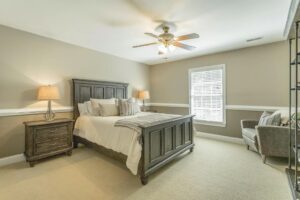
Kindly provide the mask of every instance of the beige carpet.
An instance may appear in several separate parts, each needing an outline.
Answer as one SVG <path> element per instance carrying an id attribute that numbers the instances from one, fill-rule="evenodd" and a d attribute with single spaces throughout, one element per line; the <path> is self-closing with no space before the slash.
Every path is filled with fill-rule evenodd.
<path id="1" fill-rule="evenodd" d="M 287 200 L 291 198 L 287 180 L 284 172 L 285 160 L 269 160 L 267 165 L 263 164 L 258 154 L 246 150 L 246 146 L 200 138 L 195 139 L 196 146 L 194 152 L 183 156 L 165 167 L 150 178 L 148 185 L 142 186 L 137 177 L 132 175 L 123 165 L 92 150 L 85 148 L 76 149 L 71 157 L 61 156 L 40 163 L 30 169 L 26 163 L 19 163 L 0 168 L 0 200 L 101 200 L 130 199 L 189 200 L 264 200 Z"/>

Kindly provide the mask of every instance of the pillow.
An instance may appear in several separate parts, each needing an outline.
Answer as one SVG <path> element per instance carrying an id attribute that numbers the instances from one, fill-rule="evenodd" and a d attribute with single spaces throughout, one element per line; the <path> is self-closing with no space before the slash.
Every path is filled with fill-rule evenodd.
<path id="1" fill-rule="evenodd" d="M 99 109 L 102 117 L 103 116 L 118 116 L 119 114 L 119 110 L 118 105 L 114 104 L 99 104 Z"/>
<path id="2" fill-rule="evenodd" d="M 275 126 L 279 126 L 281 121 L 281 114 L 279 113 L 274 112 L 273 114 L 269 112 L 264 111 L 264 113 L 262 114 L 258 124 L 260 126 L 268 126 L 272 125 Z"/>
<path id="3" fill-rule="evenodd" d="M 89 114 L 85 103 L 78 103 L 78 109 L 81 117 L 83 115 L 88 115 Z"/>
<path id="4" fill-rule="evenodd" d="M 140 112 L 140 108 L 138 104 L 138 102 L 136 102 L 134 98 L 130 98 L 128 99 L 119 99 L 119 108 L 120 116 L 124 116 L 133 115 L 139 112 Z"/>
<path id="5" fill-rule="evenodd" d="M 288 125 L 289 119 L 289 110 L 287 109 L 283 109 L 275 111 L 275 113 L 280 113 L 281 117 L 281 125 L 284 126 Z"/>
<path id="6" fill-rule="evenodd" d="M 93 115 L 93 111 L 91 101 L 87 101 L 83 103 L 86 105 L 87 110 L 89 114 L 89 115 Z"/>
<path id="7" fill-rule="evenodd" d="M 92 109 L 91 102 L 89 101 L 87 101 L 83 103 L 78 103 L 78 108 L 80 115 L 93 115 L 93 111 Z"/>
<path id="8" fill-rule="evenodd" d="M 141 109 L 139 104 L 137 103 L 139 102 L 134 102 L 133 104 L 135 113 L 137 113 L 141 112 Z"/>
<path id="9" fill-rule="evenodd" d="M 99 107 L 99 104 L 116 104 L 116 100 L 115 98 L 107 99 L 95 99 L 91 98 L 90 100 L 91 102 L 93 115 L 101 115 Z"/>

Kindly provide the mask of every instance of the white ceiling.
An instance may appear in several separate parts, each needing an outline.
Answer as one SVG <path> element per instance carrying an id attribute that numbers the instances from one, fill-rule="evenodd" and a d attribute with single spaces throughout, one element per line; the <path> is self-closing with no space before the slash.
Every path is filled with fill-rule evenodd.
<path id="1" fill-rule="evenodd" d="M 283 34 L 290 5 L 292 0 L 74 0 L 0 0 L 0 24 L 12 27 L 47 37 L 114 55 L 147 64 L 156 64 L 201 55 L 277 41 L 286 39 Z M 177 27 L 174 35 L 180 35 L 194 32 L 199 34 L 200 38 L 184 42 L 198 47 L 192 53 L 178 48 L 167 55 L 167 60 L 162 56 L 157 54 L 157 46 L 151 46 L 134 49 L 131 46 L 155 41 L 155 39 L 143 34 L 145 32 L 152 32 L 159 35 L 155 30 L 161 20 L 175 22 Z M 262 36 L 263 39 L 249 43 L 245 40 Z"/>

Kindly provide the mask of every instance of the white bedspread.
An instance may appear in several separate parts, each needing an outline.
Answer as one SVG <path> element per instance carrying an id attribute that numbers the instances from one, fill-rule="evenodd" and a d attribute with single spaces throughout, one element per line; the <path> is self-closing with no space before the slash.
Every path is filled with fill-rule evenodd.
<path id="1" fill-rule="evenodd" d="M 124 127 L 114 127 L 115 122 L 121 119 L 134 117 L 132 116 L 112 116 L 108 117 L 94 116 L 80 116 L 76 121 L 74 134 L 79 136 L 104 147 L 121 153 L 127 156 L 126 166 L 135 176 L 137 173 L 139 161 L 141 157 L 142 147 L 139 142 L 138 133 L 131 129 Z M 144 115 L 148 115 L 149 113 L 142 112 L 137 114 L 138 116 Z"/>

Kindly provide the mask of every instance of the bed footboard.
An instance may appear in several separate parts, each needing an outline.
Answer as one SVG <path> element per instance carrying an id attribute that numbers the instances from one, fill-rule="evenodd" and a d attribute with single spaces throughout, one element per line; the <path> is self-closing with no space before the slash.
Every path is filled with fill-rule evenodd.
<path id="1" fill-rule="evenodd" d="M 157 125 L 151 127 L 143 128 L 142 131 L 143 150 L 142 155 L 142 168 L 140 176 L 141 181 L 143 185 L 147 184 L 149 175 L 177 157 L 179 155 L 184 152 L 188 150 L 193 151 L 194 144 L 193 139 L 193 115 L 188 115 L 181 118 L 171 122 L 168 122 Z"/>

